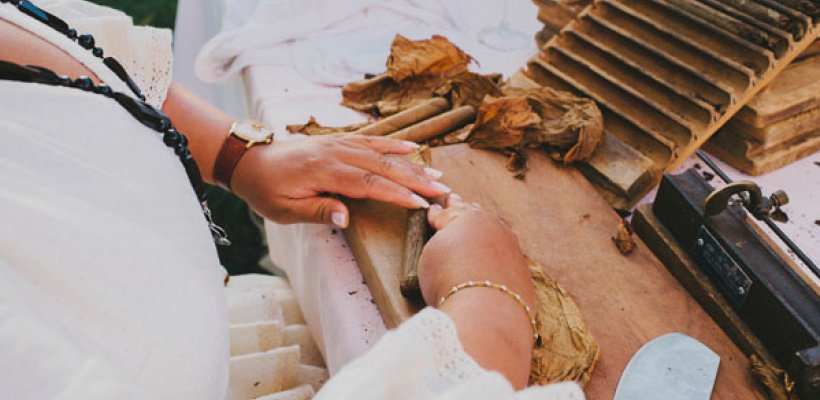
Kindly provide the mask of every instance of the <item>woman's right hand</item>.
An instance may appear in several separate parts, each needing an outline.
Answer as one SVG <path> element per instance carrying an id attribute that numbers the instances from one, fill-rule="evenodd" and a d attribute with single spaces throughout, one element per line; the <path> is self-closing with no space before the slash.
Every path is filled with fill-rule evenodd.
<path id="1" fill-rule="evenodd" d="M 447 199 L 447 209 L 434 204 L 428 212 L 429 224 L 438 231 L 425 246 L 419 264 L 419 280 L 424 299 L 428 305 L 437 306 L 439 299 L 443 296 L 454 286 L 469 280 L 480 281 L 489 280 L 495 283 L 502 284 L 519 293 L 528 304 L 533 305 L 535 297 L 526 259 L 522 253 L 517 238 L 510 228 L 498 218 L 483 210 L 477 204 L 463 202 L 456 194 Z"/>
<path id="2" fill-rule="evenodd" d="M 482 210 L 478 205 L 461 202 L 451 194 L 446 210 L 434 204 L 428 212 L 429 223 L 438 231 L 425 246 L 419 264 L 419 281 L 425 302 L 447 314 L 453 322 L 464 350 L 485 369 L 502 372 L 517 390 L 524 388 L 528 380 L 533 342 L 533 333 L 529 317 L 521 305 L 506 293 L 493 288 L 479 287 L 467 288 L 454 294 L 439 308 L 439 301 L 452 287 L 469 280 L 478 281 L 488 280 L 505 286 L 519 295 L 535 311 L 535 291 L 529 272 L 527 262 L 520 248 L 515 234 L 498 218 Z"/>

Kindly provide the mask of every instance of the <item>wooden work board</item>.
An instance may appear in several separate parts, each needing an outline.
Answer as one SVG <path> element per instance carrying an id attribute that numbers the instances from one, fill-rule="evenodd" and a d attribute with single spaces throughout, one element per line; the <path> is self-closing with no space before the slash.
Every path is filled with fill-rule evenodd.
<path id="1" fill-rule="evenodd" d="M 622 255 L 610 239 L 621 220 L 608 204 L 576 169 L 559 166 L 540 152 L 530 151 L 529 171 L 524 181 L 514 179 L 505 167 L 505 157 L 497 153 L 471 149 L 464 144 L 433 148 L 432 165 L 444 172 L 443 182 L 468 201 L 476 202 L 507 221 L 518 236 L 525 253 L 540 263 L 574 298 L 601 350 L 601 356 L 586 391 L 590 400 L 611 400 L 626 363 L 642 345 L 657 336 L 671 332 L 681 332 L 696 338 L 720 355 L 721 361 L 712 399 L 765 399 L 747 371 L 749 361 L 636 236 L 637 247 L 631 255 Z M 394 327 L 416 310 L 399 293 L 399 272 L 405 224 L 405 211 L 369 201 L 350 201 L 351 225 L 346 233 L 349 244 L 388 327 Z"/>

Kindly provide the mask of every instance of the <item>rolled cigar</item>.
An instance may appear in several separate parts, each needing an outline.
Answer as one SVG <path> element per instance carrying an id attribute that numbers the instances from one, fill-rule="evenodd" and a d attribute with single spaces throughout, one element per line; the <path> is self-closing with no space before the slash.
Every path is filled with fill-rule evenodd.
<path id="1" fill-rule="evenodd" d="M 428 237 L 430 228 L 427 222 L 427 210 L 424 209 L 408 210 L 408 216 L 405 239 L 399 278 L 401 294 L 410 300 L 419 301 L 423 301 L 418 278 L 418 265 L 421 255 L 423 247 Z M 429 166 L 431 154 L 426 146 L 411 154 L 411 162 L 420 165 Z"/>
<path id="2" fill-rule="evenodd" d="M 469 106 L 462 106 L 418 123 L 386 136 L 393 139 L 405 140 L 419 143 L 424 141 L 452 131 L 474 121 L 476 116 L 475 108 Z"/>
<path id="3" fill-rule="evenodd" d="M 400 291 L 406 298 L 418 301 L 422 299 L 418 275 L 418 265 L 428 232 L 429 227 L 427 221 L 427 210 L 424 209 L 408 210 L 408 217 L 402 262 L 400 270 Z"/>
<path id="4" fill-rule="evenodd" d="M 356 135 L 375 136 L 383 136 L 427 119 L 444 112 L 450 108 L 448 101 L 443 98 L 433 98 L 413 107 L 381 120 L 351 133 Z"/>

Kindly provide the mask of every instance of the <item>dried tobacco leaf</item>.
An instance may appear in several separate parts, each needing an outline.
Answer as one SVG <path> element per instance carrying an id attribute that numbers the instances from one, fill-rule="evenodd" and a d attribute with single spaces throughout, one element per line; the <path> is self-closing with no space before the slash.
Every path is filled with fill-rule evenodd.
<path id="1" fill-rule="evenodd" d="M 584 387 L 588 382 L 600 355 L 600 349 L 583 320 L 582 314 L 568 293 L 553 279 L 546 274 L 541 266 L 530 261 L 530 274 L 536 289 L 537 304 L 536 309 L 536 324 L 542 340 L 533 350 L 529 383 L 543 385 L 570 380 L 574 380 Z"/>
<path id="2" fill-rule="evenodd" d="M 441 79 L 437 77 L 420 76 L 405 80 L 400 84 L 385 74 L 373 78 L 349 83 L 343 87 L 342 92 L 343 98 L 342 105 L 355 110 L 371 114 L 375 116 L 388 116 L 420 104 L 434 96 L 434 89 L 441 84 Z"/>
<path id="3" fill-rule="evenodd" d="M 629 254 L 635 249 L 636 245 L 632 237 L 633 231 L 631 225 L 626 220 L 622 220 L 622 221 L 617 228 L 616 232 L 611 238 L 621 253 L 625 255 Z"/>
<path id="4" fill-rule="evenodd" d="M 453 144 L 464 143 L 469 135 L 473 125 L 469 124 L 465 126 L 447 134 L 443 136 L 441 136 L 428 140 L 427 143 L 430 147 L 434 147 Z"/>
<path id="5" fill-rule="evenodd" d="M 477 120 L 471 133 L 467 140 L 473 148 L 499 149 L 511 156 L 508 166 L 516 174 L 516 178 L 523 179 L 526 168 L 523 149 L 529 147 L 545 147 L 550 153 L 551 157 L 566 164 L 589 159 L 595 151 L 603 136 L 603 119 L 600 111 L 592 100 L 576 97 L 568 93 L 543 87 L 526 89 L 505 88 L 503 97 L 486 97 L 479 109 Z"/>
<path id="6" fill-rule="evenodd" d="M 751 355 L 750 361 L 749 371 L 753 378 L 765 388 L 769 395 L 769 398 L 773 400 L 799 400 L 794 390 L 795 386 L 794 382 L 784 370 L 767 364 L 762 359 L 756 355 Z"/>
<path id="7" fill-rule="evenodd" d="M 459 74 L 449 79 L 434 90 L 435 95 L 446 98 L 454 108 L 464 105 L 469 105 L 478 109 L 482 102 L 486 96 L 499 97 L 503 95 L 499 87 L 502 78 L 502 74 L 496 74 L 482 75 L 467 71 Z"/>
<path id="8" fill-rule="evenodd" d="M 466 71 L 472 58 L 444 37 L 439 35 L 433 35 L 430 39 L 415 41 L 410 40 L 400 35 L 396 35 L 391 46 L 391 51 L 387 61 L 387 75 L 399 83 L 408 78 L 419 76 L 431 76 L 445 79 Z"/>
<path id="9" fill-rule="evenodd" d="M 537 129 L 542 122 L 541 118 L 533 111 L 526 96 L 514 97 L 486 98 L 478 111 L 477 119 L 468 140 L 472 147 L 488 149 L 504 149 L 510 147 L 521 147 L 526 146 L 526 136 L 528 131 Z"/>
<path id="10" fill-rule="evenodd" d="M 372 78 L 350 83 L 344 86 L 342 90 L 344 106 L 377 116 L 388 116 L 419 104 L 428 99 L 435 97 L 444 97 L 453 102 L 454 108 L 467 103 L 476 107 L 487 94 L 499 96 L 500 75 L 479 75 L 467 71 L 467 67 L 472 58 L 440 35 L 427 40 L 411 41 L 397 34 L 391 49 L 387 64 L 388 72 Z"/>
<path id="11" fill-rule="evenodd" d="M 554 158 L 567 164 L 577 161 L 585 161 L 592 156 L 603 136 L 603 117 L 593 100 L 576 97 L 571 94 L 544 87 L 535 89 L 510 89 L 505 92 L 505 97 L 486 99 L 479 109 L 479 115 L 472 134 L 468 140 L 474 148 L 502 149 L 508 147 L 537 147 L 546 145 Z"/>
<path id="12" fill-rule="evenodd" d="M 338 127 L 331 127 L 323 126 L 317 123 L 315 117 L 311 116 L 309 120 L 306 124 L 288 125 L 286 127 L 287 131 L 291 133 L 299 133 L 307 135 L 327 135 L 340 133 L 352 132 L 371 124 L 369 123 L 364 123 Z"/>
<path id="13" fill-rule="evenodd" d="M 535 132 L 538 137 L 530 139 L 530 145 L 534 143 L 547 144 L 561 154 L 559 160 L 566 164 L 570 164 L 576 161 L 585 161 L 591 158 L 603 136 L 603 116 L 594 101 L 590 99 L 577 97 L 569 93 L 555 90 L 546 87 L 537 89 L 524 91 L 529 98 L 535 112 L 540 115 L 543 121 L 543 129 Z"/>

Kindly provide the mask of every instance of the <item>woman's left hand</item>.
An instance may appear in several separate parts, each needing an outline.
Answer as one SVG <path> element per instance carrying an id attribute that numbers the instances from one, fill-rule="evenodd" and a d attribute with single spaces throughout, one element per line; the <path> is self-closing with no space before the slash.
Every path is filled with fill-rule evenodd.
<path id="1" fill-rule="evenodd" d="M 321 137 L 315 136 L 299 140 L 277 141 L 269 145 L 255 146 L 244 155 L 234 172 L 231 185 L 234 192 L 248 202 L 252 209 L 267 218 L 280 223 L 294 223 L 301 222 L 334 224 L 339 227 L 346 227 L 349 220 L 349 212 L 343 203 L 330 195 L 335 194 L 358 199 L 366 198 L 390 203 L 407 208 L 426 208 L 430 206 L 423 198 L 441 197 L 451 190 L 435 180 L 442 174 L 438 171 L 413 164 L 404 159 L 390 154 L 408 154 L 418 147 L 413 143 L 379 137 Z"/>

